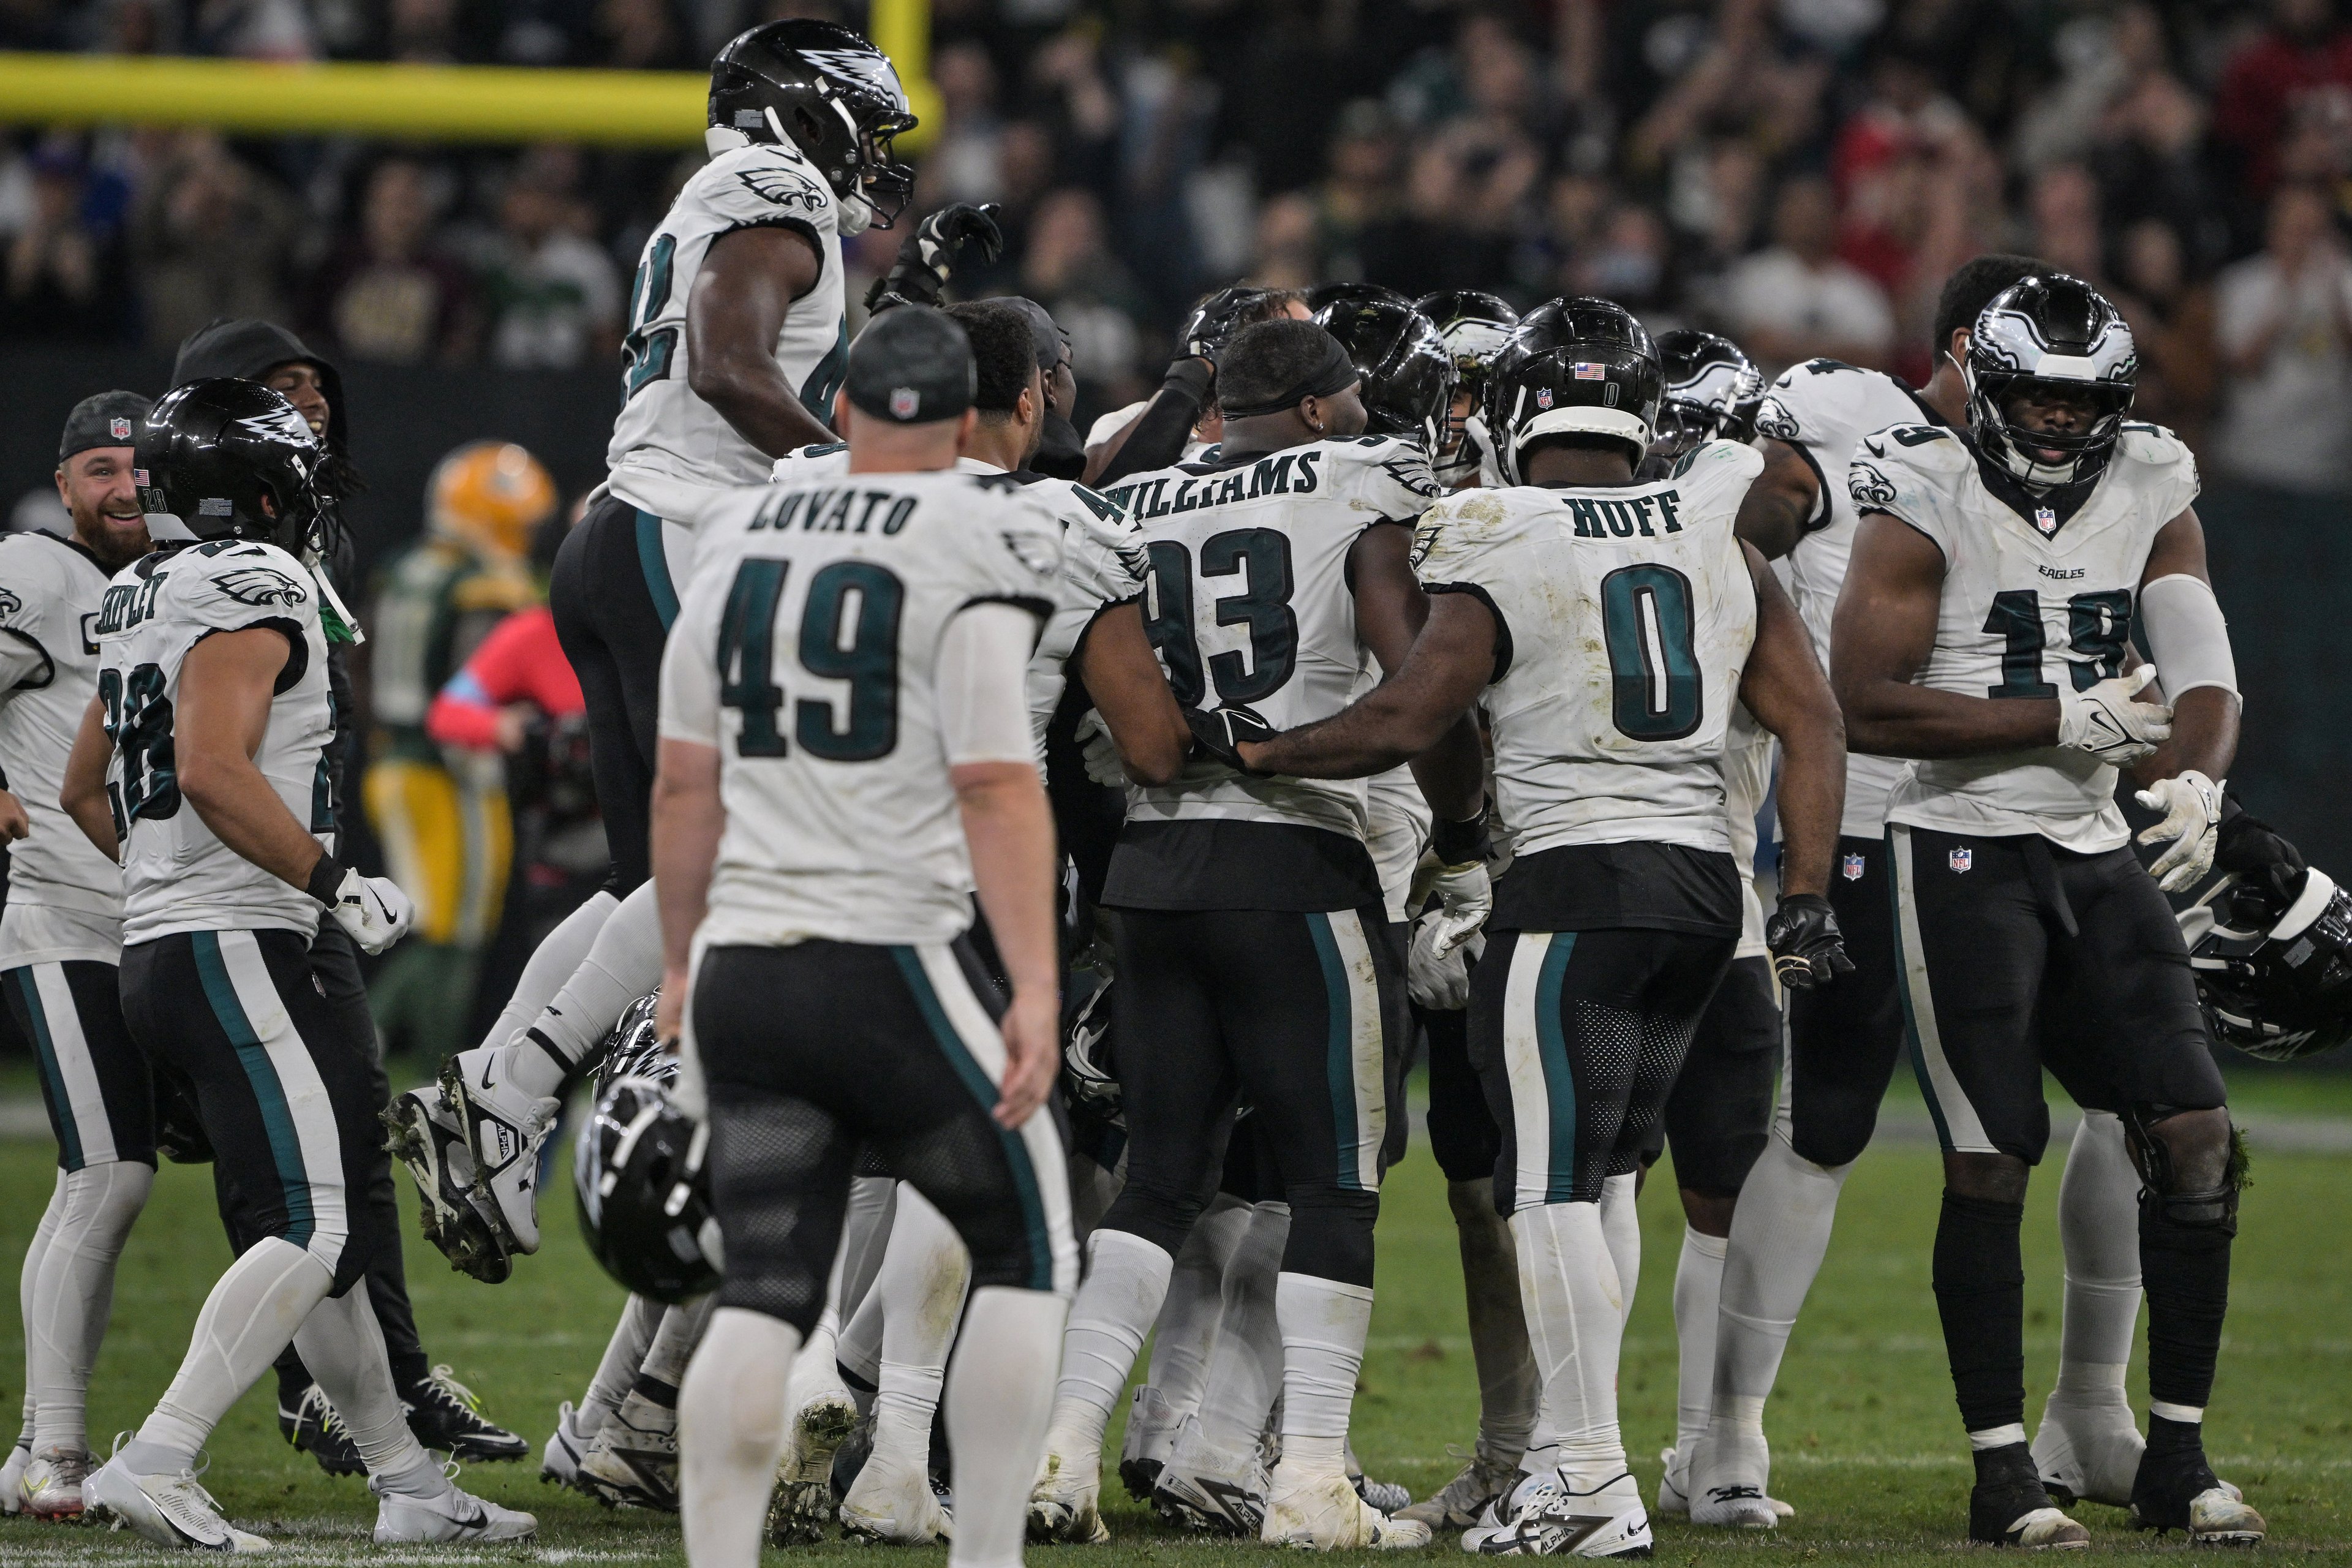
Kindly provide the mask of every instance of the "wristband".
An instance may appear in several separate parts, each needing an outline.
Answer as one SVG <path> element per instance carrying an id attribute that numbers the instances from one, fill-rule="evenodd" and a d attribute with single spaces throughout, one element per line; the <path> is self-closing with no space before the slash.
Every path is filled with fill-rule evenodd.
<path id="1" fill-rule="evenodd" d="M 1484 859 L 1488 847 L 1488 813 L 1483 809 L 1474 818 L 1458 821 L 1438 818 L 1433 822 L 1431 847 L 1440 861 L 1448 866 L 1457 866 Z"/>
<path id="2" fill-rule="evenodd" d="M 305 891 L 325 908 L 332 908 L 338 901 L 339 889 L 349 870 L 331 856 L 322 852 L 305 883 Z"/>
<path id="3" fill-rule="evenodd" d="M 1173 361 L 1163 381 L 1162 390 L 1173 392 L 1190 401 L 1196 410 L 1205 407 L 1210 396 L 1213 380 L 1213 368 L 1198 358 L 1188 356 Z"/>

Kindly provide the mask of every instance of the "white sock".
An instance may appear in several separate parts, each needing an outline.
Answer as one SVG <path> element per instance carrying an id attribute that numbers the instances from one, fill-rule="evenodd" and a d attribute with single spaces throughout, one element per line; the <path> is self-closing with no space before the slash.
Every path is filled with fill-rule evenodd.
<path id="1" fill-rule="evenodd" d="M 623 1403 L 645 1361 L 667 1309 L 662 1303 L 633 1293 L 626 1300 L 591 1384 L 582 1400 L 577 1415 L 581 1430 L 591 1434 Z"/>
<path id="2" fill-rule="evenodd" d="M 2060 1364 L 2053 1399 L 2073 1404 L 2126 1406 L 2125 1379 L 2134 1341 L 2141 1292 L 2137 1226 L 2139 1176 L 2130 1158 L 2120 1116 L 2086 1110 L 2070 1148 L 2060 1189 L 2058 1216 L 2065 1270 Z"/>
<path id="3" fill-rule="evenodd" d="M 837 1334 L 835 1352 L 839 1373 L 856 1385 L 869 1391 L 878 1387 L 885 1327 L 883 1300 L 878 1270 L 875 1281 Z"/>
<path id="4" fill-rule="evenodd" d="M 1200 1216 L 1176 1257 L 1167 1293 L 1152 1332 L 1152 1350 L 1147 1380 L 1178 1417 L 1191 1414 L 1202 1397 L 1223 1308 L 1223 1285 L 1233 1258 L 1252 1224 L 1253 1206 L 1222 1192 Z"/>
<path id="5" fill-rule="evenodd" d="M 715 1310 L 680 1388 L 678 1429 L 684 1543 L 690 1568 L 759 1568 L 767 1503 L 787 1431 L 786 1390 L 802 1336 L 791 1326 L 764 1314 L 735 1308 Z"/>
<path id="6" fill-rule="evenodd" d="M 839 1327 L 833 1308 L 824 1309 L 796 1359 L 787 1399 L 787 1410 L 796 1413 L 817 1398 L 836 1392 L 846 1393 L 834 1359 Z"/>
<path id="7" fill-rule="evenodd" d="M 44 1255 L 26 1325 L 30 1394 L 37 1407 L 35 1451 L 60 1446 L 78 1450 L 86 1447 L 85 1400 L 91 1369 L 110 1315 L 116 1262 L 155 1178 L 154 1167 L 136 1161 L 110 1161 L 64 1175 L 59 1187 L 66 1203 Z"/>
<path id="8" fill-rule="evenodd" d="M 1764 1465 L 1762 1415 L 1796 1318 L 1824 1257 L 1843 1183 L 1853 1167 L 1825 1168 L 1801 1158 L 1777 1130 L 1748 1176 L 1734 1215 L 1721 1281 L 1709 1455 L 1717 1461 L 1743 1453 L 1756 1466 Z M 1742 1472 L 1736 1479 L 1761 1487 L 1762 1478 Z"/>
<path id="9" fill-rule="evenodd" d="M 362 1280 L 340 1298 L 321 1300 L 293 1335 L 293 1343 L 319 1385 L 343 1421 L 370 1473 L 384 1491 L 433 1499 L 447 1492 L 450 1485 L 438 1464 L 430 1458 L 409 1430 L 404 1405 L 394 1386 L 380 1325 L 373 1312 L 367 1286 Z"/>
<path id="10" fill-rule="evenodd" d="M 829 1287 L 828 1302 L 835 1314 L 837 1334 L 845 1329 L 870 1291 L 885 1255 L 899 1184 L 889 1177 L 859 1176 L 851 1181 L 842 1238 Z"/>
<path id="11" fill-rule="evenodd" d="M 1348 1426 L 1368 1333 L 1373 1297 L 1372 1289 L 1284 1270 L 1278 1277 L 1276 1296 L 1283 1350 L 1282 1467 L 1295 1470 L 1302 1466 L 1318 1474 L 1328 1467 L 1344 1475 Z"/>
<path id="12" fill-rule="evenodd" d="M 171 1385 L 122 1455 L 126 1469 L 134 1474 L 168 1474 L 192 1468 L 197 1454 L 224 1415 L 269 1367 L 332 1286 L 332 1275 L 315 1257 L 278 1237 L 264 1237 L 235 1260 L 215 1284 L 200 1310 L 188 1352 Z"/>
<path id="13" fill-rule="evenodd" d="M 971 1278 L 970 1254 L 952 1226 L 910 1185 L 902 1189 L 884 1262 L 870 1299 L 882 1304 L 882 1335 L 875 1406 L 874 1454 L 922 1475 L 928 1471 L 931 1430 Z"/>
<path id="14" fill-rule="evenodd" d="M 596 1066 L 597 1053 L 627 1008 L 660 984 L 662 967 L 661 933 L 654 884 L 650 879 L 624 899 L 598 930 L 586 955 L 523 1035 L 501 1047 L 498 1068 L 511 1082 L 534 1096 L 555 1096 L 572 1073 Z"/>
<path id="15" fill-rule="evenodd" d="M 1625 1462 L 1617 1414 L 1616 1387 L 1623 1324 L 1622 1294 L 1596 1204 L 1564 1203 L 1521 1208 L 1511 1217 L 1531 1348 L 1544 1385 L 1540 1414 L 1522 1467 L 1531 1473 L 1541 1465 L 1554 1465 L 1569 1475 L 1578 1489 L 1591 1489 L 1623 1473 Z"/>
<path id="16" fill-rule="evenodd" d="M 67 1207 L 66 1172 L 58 1170 L 50 1198 L 30 1240 L 20 1272 L 19 1286 L 20 1323 L 30 1324 L 36 1319 L 36 1290 L 43 1262 Z M 29 1447 L 35 1438 L 37 1421 L 37 1402 L 33 1390 L 40 1378 L 33 1364 L 36 1352 L 32 1336 L 27 1333 L 25 1344 L 26 1371 L 23 1405 L 23 1427 L 20 1444 Z"/>
<path id="17" fill-rule="evenodd" d="M 1727 1238 L 1706 1236 L 1686 1225 L 1675 1279 L 1673 1303 L 1678 1350 L 1676 1429 L 1677 1458 L 1685 1466 L 1708 1428 L 1711 1412 L 1718 1319 Z"/>
<path id="18" fill-rule="evenodd" d="M 534 1021 L 585 958 L 597 933 L 621 902 L 609 891 L 599 889 L 547 934 L 529 958 L 511 995 L 480 1046 L 501 1047 Z"/>
<path id="19" fill-rule="evenodd" d="M 1599 1209 L 1604 1237 L 1618 1276 L 1623 1315 L 1629 1321 L 1640 1277 L 1641 1238 L 1636 1173 L 1604 1178 Z"/>
<path id="20" fill-rule="evenodd" d="M 1097 1456 L 1111 1410 L 1124 1392 L 1143 1339 L 1159 1312 L 1174 1265 L 1171 1255 L 1140 1237 L 1116 1229 L 1097 1229 L 1088 1241 L 1088 1270 L 1069 1308 L 1049 1435 L 1051 1451 L 1068 1456 Z"/>
<path id="21" fill-rule="evenodd" d="M 1480 1391 L 1479 1448 L 1493 1458 L 1514 1463 L 1525 1450 L 1536 1416 L 1541 1389 L 1528 1345 L 1513 1241 L 1508 1225 L 1494 1209 L 1491 1177 L 1448 1184 L 1448 1199 L 1455 1222 L 1464 1275 L 1468 1326 Z"/>
<path id="22" fill-rule="evenodd" d="M 1063 1342 L 1068 1303 L 1051 1292 L 989 1286 L 971 1292 L 962 1340 L 950 1368 L 946 1421 L 955 1479 L 954 1531 L 949 1557 L 952 1568 L 1020 1568 L 1028 1499 L 1045 1451 L 1055 1365 Z"/>
<path id="23" fill-rule="evenodd" d="M 712 1320 L 716 1306 L 715 1293 L 666 1310 L 655 1332 L 634 1385 L 655 1398 L 667 1389 L 674 1401 L 688 1364 Z"/>
<path id="24" fill-rule="evenodd" d="M 1241 1210 L 1251 1218 L 1223 1274 L 1220 1306 L 1210 1357 L 1192 1419 L 1179 1435 L 1171 1462 L 1228 1470 L 1244 1462 L 1255 1447 L 1284 1382 L 1286 1357 L 1278 1304 L 1279 1267 L 1290 1227 L 1289 1205 L 1271 1201 Z"/>

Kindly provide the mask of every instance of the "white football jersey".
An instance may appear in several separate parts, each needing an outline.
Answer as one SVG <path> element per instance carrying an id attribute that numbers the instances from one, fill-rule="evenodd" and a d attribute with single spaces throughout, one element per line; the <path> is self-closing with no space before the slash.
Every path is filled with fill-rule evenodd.
<path id="1" fill-rule="evenodd" d="M 38 657 L 39 668 L 11 689 L 0 690 L 0 770 L 29 817 L 30 835 L 11 846 L 5 910 L 0 914 L 0 967 L 71 961 L 118 962 L 121 943 L 121 878 L 119 867 L 90 842 L 58 805 L 68 757 L 98 683 L 97 621 L 110 575 L 87 547 L 45 531 L 0 535 L 0 631 L 17 651 Z"/>
<path id="2" fill-rule="evenodd" d="M 1975 447 L 1966 437 L 1940 426 L 1902 425 L 1868 437 L 1855 453 L 1849 481 L 1856 506 L 1894 515 L 1937 543 L 1946 560 L 1935 646 L 1916 683 L 1978 698 L 2056 698 L 2062 680 L 2078 691 L 2123 672 L 2142 574 L 2156 534 L 2193 502 L 2200 487 L 2192 455 L 2170 432 L 2151 425 L 2128 423 L 2107 466 L 2079 509 L 2065 514 L 2000 477 L 2015 505 L 1989 488 Z M 1993 836 L 2037 833 L 2069 849 L 2091 853 L 2122 847 L 2130 836 L 2114 799 L 2116 771 L 2082 752 L 2052 747 L 1909 763 L 1891 796 L 1887 820 L 1957 833 Z"/>
<path id="3" fill-rule="evenodd" d="M 1735 701 L 1722 763 L 1727 826 L 1742 890 L 1741 932 L 1734 958 L 1763 957 L 1769 951 L 1765 942 L 1766 917 L 1756 888 L 1759 816 L 1771 786 L 1776 739 L 1758 722 L 1744 706 Z"/>
<path id="4" fill-rule="evenodd" d="M 1498 815 L 1509 825 L 1518 858 L 1559 846 L 1643 842 L 1730 853 L 1723 761 L 1738 688 L 1756 631 L 1756 592 L 1732 521 L 1763 459 L 1751 447 L 1712 441 L 1692 451 L 1668 479 L 1612 488 L 1518 487 L 1456 492 L 1424 513 L 1415 542 L 1416 569 L 1426 590 L 1475 593 L 1498 620 L 1497 670 L 1482 700 L 1492 730 Z"/>
<path id="5" fill-rule="evenodd" d="M 1816 508 L 1796 546 L 1785 559 L 1785 582 L 1811 637 L 1817 656 L 1827 670 L 1834 611 L 1847 572 L 1859 521 L 1844 477 L 1861 438 L 1895 424 L 1942 423 L 1938 416 L 1903 384 L 1886 374 L 1817 358 L 1791 367 L 1774 383 L 1758 413 L 1758 432 L 1792 446 L 1814 469 L 1817 484 Z M 1850 752 L 1841 835 L 1877 839 L 1883 831 L 1886 798 L 1906 764 L 1900 760 Z"/>
<path id="6" fill-rule="evenodd" d="M 1013 602 L 1046 616 L 1061 562 L 1063 528 L 1048 510 L 1006 479 L 940 472 L 845 475 L 833 481 L 737 490 L 707 511 L 695 573 L 664 655 L 660 733 L 719 749 L 726 819 L 700 941 L 709 944 L 784 945 L 813 938 L 886 944 L 948 942 L 971 925 L 971 873 L 941 735 L 935 656 L 953 616 L 976 603 Z"/>
<path id="7" fill-rule="evenodd" d="M 1140 531 L 1152 572 L 1144 606 L 1154 647 L 1179 702 L 1191 707 L 1246 706 L 1279 731 L 1328 718 L 1349 705 L 1372 661 L 1359 637 L 1347 563 L 1363 531 L 1384 521 L 1410 524 L 1441 492 L 1417 444 L 1387 436 L 1319 441 L 1229 464 L 1184 464 L 1126 479 L 1104 493 Z M 1365 782 L 1247 777 L 1197 756 L 1168 787 L 1129 789 L 1129 823 L 1217 818 L 1303 825 L 1367 839 Z"/>
<path id="8" fill-rule="evenodd" d="M 809 293 L 792 302 L 772 352 L 786 383 L 818 419 L 830 423 L 834 397 L 845 373 L 848 345 L 837 203 L 824 178 L 794 146 L 751 144 L 715 156 L 690 178 L 645 247 L 632 287 L 623 359 L 623 404 L 606 455 L 613 491 L 629 503 L 691 527 L 709 489 L 757 483 L 768 476 L 772 461 L 689 388 L 686 317 L 692 287 L 712 242 L 739 227 L 783 226 L 806 235 L 818 250 L 819 277 Z"/>
<path id="9" fill-rule="evenodd" d="M 1400 922 L 1411 918 L 1410 891 L 1433 824 L 1433 814 L 1408 764 L 1368 778 L 1368 847 L 1381 882 L 1383 901 L 1390 921 Z"/>
<path id="10" fill-rule="evenodd" d="M 107 781 L 118 829 L 127 823 L 122 858 L 124 942 L 136 943 L 177 931 L 276 928 L 314 933 L 321 910 L 315 899 L 241 857 L 220 841 L 179 793 L 174 765 L 174 725 L 184 659 L 194 645 L 215 633 L 268 627 L 284 633 L 290 646 L 255 763 L 290 813 L 326 847 L 332 843 L 336 810 L 325 753 L 336 732 L 317 585 L 310 570 L 281 548 L 257 542 L 223 540 L 145 557 L 116 575 L 105 591 L 97 631 L 100 653 L 99 689 L 114 749 Z"/>

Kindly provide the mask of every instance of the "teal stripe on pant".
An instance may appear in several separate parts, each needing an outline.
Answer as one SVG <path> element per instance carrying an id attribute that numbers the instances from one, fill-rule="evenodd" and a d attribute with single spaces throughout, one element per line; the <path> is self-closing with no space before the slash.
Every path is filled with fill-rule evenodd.
<path id="1" fill-rule="evenodd" d="M 240 1002 L 222 958 L 217 933 L 210 931 L 191 932 L 191 951 L 209 1005 L 244 1068 L 257 1100 L 286 1202 L 288 1227 L 283 1239 L 299 1247 L 309 1248 L 315 1234 L 315 1218 L 310 1180 L 280 1079 Z"/>
<path id="2" fill-rule="evenodd" d="M 1358 1122 L 1354 1078 L 1352 996 L 1344 963 L 1339 952 L 1328 914 L 1309 912 L 1304 918 L 1318 959 L 1326 989 L 1327 1007 L 1327 1081 L 1331 1103 L 1335 1146 L 1339 1154 L 1336 1184 L 1343 1190 L 1363 1191 L 1359 1157 L 1362 1131 Z"/>
<path id="3" fill-rule="evenodd" d="M 1032 1273 L 1025 1288 L 1051 1291 L 1055 1287 L 1053 1249 L 1036 1170 L 1018 1132 L 995 1124 L 992 1114 L 1002 1091 L 966 1047 L 946 1014 L 924 970 L 920 957 L 908 946 L 893 946 L 890 952 L 945 1058 L 988 1118 L 1006 1158 L 1022 1213 L 1032 1261 Z M 1034 1114 L 1051 1114 L 1043 1107 Z"/>
<path id="4" fill-rule="evenodd" d="M 1549 1204 L 1572 1201 L 1575 1178 L 1577 1100 L 1573 1071 L 1568 1058 L 1560 1008 L 1565 973 L 1576 945 L 1577 932 L 1550 933 L 1538 975 L 1534 1003 L 1536 1028 L 1549 1108 L 1549 1153 L 1547 1184 L 1542 1202 Z"/>
<path id="5" fill-rule="evenodd" d="M 664 521 L 655 514 L 638 508 L 635 514 L 636 545 L 647 591 L 666 633 L 673 626 L 679 612 L 679 599 L 668 568 L 663 536 Z"/>
<path id="6" fill-rule="evenodd" d="M 9 977 L 18 989 L 33 1033 L 37 1064 L 56 1117 L 63 1165 L 68 1171 L 79 1171 L 85 1165 L 80 1131 L 73 1114 L 71 1098 L 57 1058 L 50 1028 L 40 999 L 34 969 L 28 965 L 9 970 Z"/>

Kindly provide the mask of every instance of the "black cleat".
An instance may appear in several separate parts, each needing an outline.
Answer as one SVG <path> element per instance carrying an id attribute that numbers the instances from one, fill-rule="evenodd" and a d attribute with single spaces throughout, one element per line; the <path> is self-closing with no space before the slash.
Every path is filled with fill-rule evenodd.
<path id="1" fill-rule="evenodd" d="M 366 1467 L 341 1416 L 315 1382 L 305 1388 L 295 1409 L 289 1413 L 281 1403 L 277 1413 L 281 1433 L 292 1447 L 310 1455 L 323 1471 L 331 1476 L 364 1476 Z"/>
<path id="2" fill-rule="evenodd" d="M 467 1462 L 494 1462 L 527 1458 L 532 1447 L 527 1438 L 493 1424 L 481 1415 L 478 1397 L 454 1378 L 448 1364 L 435 1365 L 425 1381 L 403 1392 L 410 1430 L 423 1447 L 448 1453 L 453 1459 Z"/>
<path id="3" fill-rule="evenodd" d="M 1969 1539 L 1976 1542 L 2038 1550 L 2076 1550 L 2089 1547 L 2089 1531 L 2057 1508 L 2040 1479 L 2027 1445 L 2023 1441 L 1999 1448 L 1979 1451 L 1975 1456 L 1977 1479 L 1969 1502 Z"/>
<path id="4" fill-rule="evenodd" d="M 2254 1546 L 2263 1539 L 2267 1525 L 2262 1515 L 2215 1477 L 2200 1446 L 2159 1454 L 2153 1446 L 2143 1457 L 2132 1489 L 2131 1519 L 2136 1528 L 2158 1531 L 2182 1530 L 2192 1545 Z"/>

